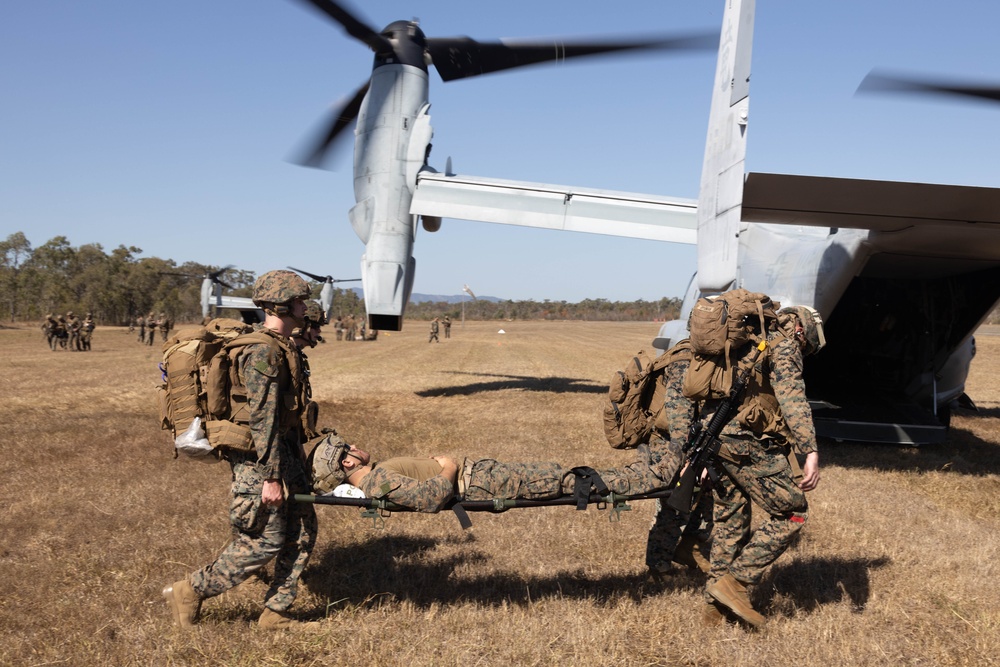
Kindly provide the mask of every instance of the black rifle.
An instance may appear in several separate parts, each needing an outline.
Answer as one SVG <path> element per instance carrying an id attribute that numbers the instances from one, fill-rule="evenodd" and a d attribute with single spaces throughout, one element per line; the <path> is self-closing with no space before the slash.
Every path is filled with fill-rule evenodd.
<path id="1" fill-rule="evenodd" d="M 686 514 L 692 510 L 694 490 L 703 473 L 707 469 L 714 474 L 711 464 L 721 445 L 718 437 L 722 430 L 735 414 L 742 400 L 742 396 L 759 355 L 768 345 L 764 339 L 757 347 L 753 357 L 750 362 L 734 380 L 728 397 L 722 402 L 705 428 L 698 421 L 692 426 L 688 441 L 688 448 L 691 452 L 685 469 L 666 503 L 668 507 Z"/>

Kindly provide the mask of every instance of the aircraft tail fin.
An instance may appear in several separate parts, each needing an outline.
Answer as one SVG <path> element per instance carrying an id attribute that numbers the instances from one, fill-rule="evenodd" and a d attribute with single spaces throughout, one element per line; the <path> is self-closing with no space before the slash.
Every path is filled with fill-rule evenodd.
<path id="1" fill-rule="evenodd" d="M 748 117 L 750 68 L 755 4 L 755 0 L 727 0 L 724 16 L 698 203 L 698 287 L 703 292 L 720 292 L 735 286 L 745 169 L 746 137 Z"/>

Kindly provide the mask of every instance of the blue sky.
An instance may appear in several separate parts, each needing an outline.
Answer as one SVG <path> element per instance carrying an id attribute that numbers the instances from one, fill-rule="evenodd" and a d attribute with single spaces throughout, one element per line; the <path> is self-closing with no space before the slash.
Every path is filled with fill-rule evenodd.
<path id="1" fill-rule="evenodd" d="M 139 246 L 144 255 L 263 271 L 287 265 L 344 278 L 358 277 L 362 246 L 346 220 L 353 198 L 348 151 L 330 172 L 304 169 L 286 161 L 330 104 L 357 88 L 370 72 L 371 53 L 314 10 L 292 0 L 223 0 L 150 3 L 121 0 L 5 0 L 0 34 L 0 236 L 23 230 L 35 247 L 62 234 L 74 245 Z M 1000 3 L 983 0 L 896 3 L 850 0 L 828 3 L 761 0 L 757 9 L 750 110 L 748 169 L 754 171 L 992 186 L 1000 184 L 998 108 L 985 103 L 853 95 L 858 84 L 873 67 L 1000 82 Z M 450 155 L 457 173 L 696 198 L 715 58 L 706 52 L 681 56 L 628 57 L 519 70 L 445 84 L 431 74 L 432 164 L 441 170 Z M 415 292 L 458 295 L 464 283 L 480 294 L 518 300 L 651 299 L 681 295 L 695 266 L 694 247 L 447 220 L 438 234 L 418 233 Z M 724 0 L 587 3 L 571 0 L 487 2 L 355 2 L 358 13 L 376 27 L 417 16 L 428 36 L 516 37 L 617 35 L 719 28 Z"/>

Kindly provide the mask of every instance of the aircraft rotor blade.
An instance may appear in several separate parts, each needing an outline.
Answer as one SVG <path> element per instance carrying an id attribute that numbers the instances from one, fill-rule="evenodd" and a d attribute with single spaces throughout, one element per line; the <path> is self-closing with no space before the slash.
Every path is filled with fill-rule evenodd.
<path id="1" fill-rule="evenodd" d="M 670 50 L 687 51 L 713 49 L 718 47 L 719 35 L 707 32 L 687 35 L 663 36 L 646 39 L 619 41 L 548 41 L 542 42 L 520 41 L 480 42 L 468 37 L 446 38 L 427 38 L 427 48 L 435 66 L 444 82 L 518 67 L 579 57 L 630 51 L 651 50 Z"/>
<path id="2" fill-rule="evenodd" d="M 343 5 L 332 0 L 299 0 L 311 5 L 343 26 L 348 34 L 369 46 L 372 50 L 379 54 L 387 54 L 392 52 L 393 48 L 389 40 L 374 29 L 359 19 L 352 13 L 346 10 Z"/>
<path id="3" fill-rule="evenodd" d="M 208 274 L 209 279 L 218 284 L 228 289 L 234 289 L 232 286 L 226 283 L 219 278 L 219 276 L 229 269 L 233 268 L 234 265 L 228 265 L 224 267 L 212 272 Z"/>
<path id="4" fill-rule="evenodd" d="M 292 266 L 288 266 L 287 268 L 297 272 L 308 277 L 317 282 L 325 282 L 333 280 L 331 276 L 322 276 L 302 270 Z"/>
<path id="5" fill-rule="evenodd" d="M 351 98 L 338 108 L 332 111 L 321 126 L 326 130 L 316 132 L 312 141 L 306 145 L 312 146 L 307 152 L 303 152 L 299 157 L 289 160 L 299 165 L 316 168 L 322 168 L 333 145 L 336 141 L 358 116 L 361 105 L 369 87 L 369 82 L 365 82 L 354 94 Z"/>
<path id="6" fill-rule="evenodd" d="M 287 268 L 306 276 L 317 282 L 327 283 L 350 282 L 361 281 L 361 278 L 353 279 L 333 279 L 332 276 L 322 276 L 302 270 L 292 266 L 288 266 Z"/>
<path id="7" fill-rule="evenodd" d="M 947 95 L 969 97 L 996 102 L 1000 102 L 1000 86 L 963 84 L 941 81 L 930 81 L 873 72 L 868 74 L 858 87 L 858 92 L 912 93 L 934 95 Z"/>

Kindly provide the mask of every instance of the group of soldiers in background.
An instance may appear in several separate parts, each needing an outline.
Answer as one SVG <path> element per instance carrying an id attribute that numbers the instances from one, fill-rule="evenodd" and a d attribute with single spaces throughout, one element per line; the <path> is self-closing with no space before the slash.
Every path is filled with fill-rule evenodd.
<path id="1" fill-rule="evenodd" d="M 443 319 L 436 317 L 431 321 L 430 330 L 429 342 L 440 342 L 438 334 L 442 324 L 443 326 L 445 339 L 450 338 L 451 321 L 449 316 L 445 315 Z"/>
<path id="2" fill-rule="evenodd" d="M 166 342 L 169 333 L 173 328 L 173 320 L 167 317 L 165 313 L 161 312 L 158 318 L 155 313 L 151 312 L 146 318 L 139 316 L 129 328 L 131 333 L 138 327 L 138 343 L 152 346 L 154 342 L 157 329 L 160 331 L 162 342 Z"/>
<path id="3" fill-rule="evenodd" d="M 336 341 L 373 341 L 377 340 L 378 334 L 378 330 L 366 328 L 366 318 L 350 315 L 345 318 L 341 316 L 337 316 L 332 322 L 334 328 Z"/>
<path id="4" fill-rule="evenodd" d="M 47 343 L 51 350 L 63 349 L 73 351 L 90 351 L 92 334 L 95 325 L 92 314 L 88 312 L 82 321 L 72 310 L 65 315 L 54 316 L 48 313 L 41 327 Z"/>

